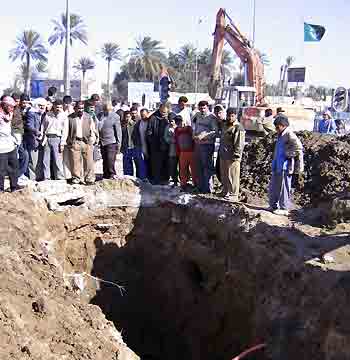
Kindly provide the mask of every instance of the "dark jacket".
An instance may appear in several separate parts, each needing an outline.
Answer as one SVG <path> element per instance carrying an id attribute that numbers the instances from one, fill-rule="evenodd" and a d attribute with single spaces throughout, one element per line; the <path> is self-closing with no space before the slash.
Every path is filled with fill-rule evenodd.
<path id="1" fill-rule="evenodd" d="M 142 149 L 142 145 L 141 140 L 139 129 L 140 124 L 140 120 L 137 120 L 135 123 L 132 119 L 131 122 L 127 124 L 125 124 L 122 128 L 122 144 L 121 151 L 122 153 L 126 152 L 127 149 L 131 148 L 135 148 Z"/>
<path id="2" fill-rule="evenodd" d="M 24 111 L 18 106 L 16 106 L 14 110 L 12 122 L 11 121 L 12 128 L 14 133 L 18 133 L 23 135 L 24 131 L 24 123 L 26 115 L 26 111 Z"/>
<path id="3" fill-rule="evenodd" d="M 219 151 L 220 159 L 225 160 L 241 161 L 241 159 L 245 143 L 245 131 L 241 124 L 237 120 L 233 125 L 226 123 L 222 131 Z"/>
<path id="4" fill-rule="evenodd" d="M 27 113 L 24 124 L 24 132 L 23 141 L 25 145 L 25 147 L 29 150 L 34 150 L 38 148 L 40 143 L 40 139 L 39 141 L 41 135 L 40 130 L 42 122 L 42 119 L 45 115 L 37 112 L 33 110 L 32 110 Z"/>
<path id="5" fill-rule="evenodd" d="M 151 152 L 163 151 L 167 152 L 169 147 L 164 138 L 166 128 L 169 123 L 168 119 L 163 118 L 160 113 L 158 109 L 150 118 L 148 123 L 147 134 L 147 138 L 148 146 Z"/>
<path id="6" fill-rule="evenodd" d="M 120 117 L 115 112 L 111 112 L 107 114 L 102 113 L 100 120 L 98 122 L 99 137 L 101 145 L 104 146 L 116 143 L 120 147 L 122 143 L 122 131 L 120 121 Z"/>

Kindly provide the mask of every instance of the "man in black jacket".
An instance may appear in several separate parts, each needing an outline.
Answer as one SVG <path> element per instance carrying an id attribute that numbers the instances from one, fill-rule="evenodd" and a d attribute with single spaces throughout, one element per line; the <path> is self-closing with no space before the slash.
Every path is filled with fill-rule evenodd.
<path id="1" fill-rule="evenodd" d="M 144 160 L 144 156 L 142 152 L 142 147 L 141 140 L 139 132 L 139 127 L 137 127 L 135 122 L 132 118 L 131 112 L 127 110 L 124 114 L 124 120 L 122 128 L 122 146 L 121 151 L 123 154 L 123 167 L 124 175 L 134 176 L 134 162 L 136 169 L 136 176 L 142 180 L 146 180 L 146 165 Z"/>
<path id="2" fill-rule="evenodd" d="M 165 141 L 164 136 L 166 127 L 169 123 L 168 119 L 169 115 L 169 109 L 167 104 L 161 104 L 158 110 L 150 117 L 147 130 L 147 138 L 151 167 L 152 177 L 151 182 L 156 185 L 163 184 L 167 184 L 169 179 L 168 168 L 168 149 L 169 145 Z"/>

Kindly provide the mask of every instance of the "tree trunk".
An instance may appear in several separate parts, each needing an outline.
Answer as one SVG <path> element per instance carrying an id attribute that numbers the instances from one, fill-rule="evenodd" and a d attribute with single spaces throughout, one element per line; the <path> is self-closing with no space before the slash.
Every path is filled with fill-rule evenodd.
<path id="1" fill-rule="evenodd" d="M 288 65 L 284 65 L 283 73 L 282 78 L 282 96 L 286 95 L 285 94 L 286 82 L 285 83 L 286 79 L 286 74 L 288 67 Z"/>
<path id="2" fill-rule="evenodd" d="M 27 67 L 26 73 L 25 86 L 24 93 L 30 96 L 30 80 L 31 76 L 30 71 L 30 56 L 27 52 L 26 57 L 26 69 Z"/>
<path id="3" fill-rule="evenodd" d="M 110 92 L 110 65 L 111 61 L 108 60 L 107 62 L 108 64 L 107 79 L 107 101 L 110 101 L 111 97 Z"/>
<path id="4" fill-rule="evenodd" d="M 87 87 L 85 81 L 86 74 L 86 70 L 84 71 L 82 71 L 82 77 L 81 92 L 82 98 L 86 96 L 87 96 Z"/>
<path id="5" fill-rule="evenodd" d="M 70 30 L 70 17 L 69 0 L 66 0 L 66 36 L 65 47 L 64 68 L 64 91 L 65 95 L 70 95 L 70 78 L 69 73 L 70 59 Z"/>

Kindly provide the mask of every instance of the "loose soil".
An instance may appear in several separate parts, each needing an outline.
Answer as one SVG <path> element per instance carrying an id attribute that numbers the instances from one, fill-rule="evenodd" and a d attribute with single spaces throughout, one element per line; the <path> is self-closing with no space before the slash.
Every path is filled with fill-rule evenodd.
<path id="1" fill-rule="evenodd" d="M 340 138 L 335 136 L 319 134 L 305 131 L 296 133 L 303 144 L 304 148 L 305 171 L 303 181 L 296 181 L 295 186 L 294 199 L 298 206 L 311 206 L 315 207 L 322 203 L 327 202 L 350 189 L 350 136 L 345 136 Z M 276 137 L 271 135 L 264 138 L 255 140 L 246 146 L 242 162 L 241 187 L 244 200 L 251 203 L 254 199 L 259 198 L 266 199 L 268 194 L 268 186 L 271 174 L 271 165 Z"/>

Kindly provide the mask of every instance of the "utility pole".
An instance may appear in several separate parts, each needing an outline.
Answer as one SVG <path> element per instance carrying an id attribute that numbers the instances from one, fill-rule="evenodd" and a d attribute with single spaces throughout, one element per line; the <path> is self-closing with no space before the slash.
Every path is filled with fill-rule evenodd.
<path id="1" fill-rule="evenodd" d="M 255 45 L 255 39 L 256 23 L 256 0 L 253 0 L 253 27 L 252 42 L 253 48 Z"/>
<path id="2" fill-rule="evenodd" d="M 197 100 L 198 86 L 198 49 L 196 49 L 195 60 L 195 104 L 197 104 Z"/>
<path id="3" fill-rule="evenodd" d="M 64 94 L 66 95 L 70 95 L 70 51 L 71 43 L 70 45 L 71 32 L 70 15 L 69 0 L 66 0 L 66 37 L 65 48 L 64 69 Z"/>

